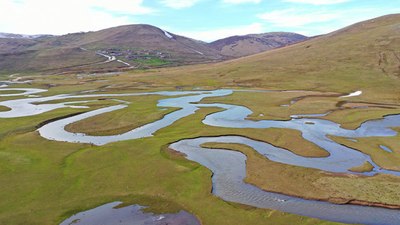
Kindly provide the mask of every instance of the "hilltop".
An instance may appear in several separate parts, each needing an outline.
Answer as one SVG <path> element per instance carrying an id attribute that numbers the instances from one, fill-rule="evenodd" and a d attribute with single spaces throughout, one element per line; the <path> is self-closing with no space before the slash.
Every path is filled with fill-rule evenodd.
<path id="1" fill-rule="evenodd" d="M 235 58 L 249 55 L 255 54 L 269 50 L 282 47 L 306 40 L 309 38 L 300 34 L 285 32 L 272 32 L 270 33 L 255 34 L 251 34 L 240 36 L 233 36 L 217 40 L 208 45 L 212 47 L 219 51 L 222 55 L 226 56 L 235 57 Z"/>

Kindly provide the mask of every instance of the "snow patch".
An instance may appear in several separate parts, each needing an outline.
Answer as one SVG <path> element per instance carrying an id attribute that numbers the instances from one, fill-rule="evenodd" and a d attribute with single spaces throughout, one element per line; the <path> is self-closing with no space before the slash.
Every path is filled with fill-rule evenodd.
<path id="1" fill-rule="evenodd" d="M 171 39 L 175 38 L 171 35 L 171 34 L 164 30 L 161 30 L 164 32 L 165 36 Z"/>
<path id="2" fill-rule="evenodd" d="M 160 216 L 154 220 L 159 221 L 165 218 L 166 217 L 162 215 Z"/>
<path id="3" fill-rule="evenodd" d="M 362 93 L 362 91 L 356 91 L 354 92 L 344 96 L 340 96 L 343 98 L 351 97 L 360 96 Z"/>
<path id="4" fill-rule="evenodd" d="M 193 51 L 194 51 L 199 54 L 202 55 L 203 55 L 205 54 L 201 52 L 193 49 Z"/>

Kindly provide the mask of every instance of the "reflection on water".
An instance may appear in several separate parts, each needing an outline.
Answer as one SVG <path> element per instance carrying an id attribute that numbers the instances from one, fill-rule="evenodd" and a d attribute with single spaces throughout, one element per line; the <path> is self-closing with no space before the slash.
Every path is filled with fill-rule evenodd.
<path id="1" fill-rule="evenodd" d="M 217 107 L 225 110 L 208 115 L 202 122 L 207 125 L 216 127 L 261 129 L 270 128 L 288 128 L 300 131 L 304 139 L 317 145 L 330 153 L 329 157 L 313 158 L 302 157 L 284 149 L 278 148 L 267 143 L 261 142 L 238 136 L 214 137 L 208 137 L 184 140 L 172 144 L 171 148 L 186 154 L 188 159 L 198 162 L 213 171 L 213 193 L 226 200 L 250 205 L 262 208 L 269 208 L 329 220 L 350 223 L 377 224 L 400 224 L 400 212 L 396 210 L 368 207 L 341 205 L 305 200 L 284 195 L 270 193 L 243 182 L 246 174 L 245 162 L 246 158 L 242 153 L 226 150 L 211 150 L 200 147 L 201 144 L 208 142 L 233 143 L 244 144 L 251 147 L 270 160 L 286 164 L 340 173 L 355 173 L 348 170 L 369 161 L 374 167 L 373 171 L 361 174 L 369 176 L 379 173 L 385 173 L 400 176 L 400 172 L 382 169 L 374 163 L 369 155 L 363 153 L 339 144 L 328 138 L 329 135 L 346 137 L 352 139 L 362 137 L 377 137 L 394 136 L 398 133 L 390 128 L 400 126 L 400 115 L 387 116 L 382 119 L 364 122 L 357 130 L 349 130 L 341 128 L 339 124 L 326 120 L 309 117 L 324 116 L 320 114 L 300 115 L 292 116 L 292 120 L 286 121 L 262 120 L 258 121 L 246 120 L 253 111 L 243 106 L 224 104 L 198 104 L 204 98 L 230 95 L 232 90 L 217 90 L 213 91 L 167 92 L 121 94 L 75 95 L 59 95 L 47 97 L 22 99 L 0 102 L 1 105 L 11 108 L 8 112 L 0 112 L 0 118 L 6 118 L 37 115 L 57 108 L 70 107 L 74 102 L 68 102 L 53 104 L 40 104 L 48 101 L 78 98 L 110 97 L 115 98 L 122 96 L 142 96 L 154 94 L 172 97 L 158 101 L 159 108 L 177 107 L 181 109 L 168 114 L 164 118 L 137 128 L 122 134 L 107 136 L 92 136 L 81 133 L 72 133 L 64 130 L 64 126 L 97 115 L 125 108 L 127 103 L 103 108 L 49 123 L 38 129 L 41 136 L 51 140 L 86 143 L 101 145 L 113 142 L 152 136 L 154 132 L 171 124 L 180 119 L 193 114 L 201 107 Z M 380 146 L 386 151 L 391 149 Z"/>
<path id="2" fill-rule="evenodd" d="M 200 224 L 196 217 L 189 213 L 185 211 L 181 211 L 177 213 L 173 214 L 160 214 L 146 213 L 142 211 L 145 207 L 138 205 L 134 205 L 122 207 L 117 207 L 123 202 L 112 202 L 87 211 L 81 212 L 69 218 L 61 223 L 60 225 L 130 225 L 164 225 L 168 224 L 181 225 L 200 225 Z"/>
<path id="3" fill-rule="evenodd" d="M 9 86 L 4 84 L 2 85 L 0 85 L 0 97 L 5 97 L 22 96 L 26 95 L 24 96 L 32 95 L 48 91 L 44 89 L 28 88 L 3 88 Z M 18 91 L 19 93 L 6 94 L 2 94 L 2 91 Z"/>
<path id="4" fill-rule="evenodd" d="M 254 148 L 261 154 L 269 158 L 273 158 L 288 154 L 287 150 L 279 149 L 273 146 L 261 146 L 253 140 L 247 138 L 234 136 L 228 136 L 224 137 L 209 137 L 183 140 L 170 145 L 170 148 L 185 154 L 187 159 L 197 162 L 213 171 L 212 183 L 213 181 L 213 194 L 227 201 L 236 202 L 261 208 L 273 209 L 296 214 L 338 222 L 377 225 L 396 225 L 400 224 L 400 214 L 399 210 L 394 210 L 381 208 L 350 205 L 338 205 L 326 202 L 307 200 L 290 196 L 268 192 L 257 187 L 243 182 L 246 175 L 246 156 L 239 152 L 220 149 L 212 149 L 202 148 L 201 144 L 209 142 L 223 143 L 232 142 L 248 145 Z M 267 153 L 268 150 L 260 148 L 264 147 L 271 149 L 272 153 Z M 279 150 L 286 153 L 279 154 Z"/>
<path id="5" fill-rule="evenodd" d="M 385 151 L 391 153 L 393 153 L 393 151 L 388 147 L 384 145 L 379 145 L 380 148 Z"/>

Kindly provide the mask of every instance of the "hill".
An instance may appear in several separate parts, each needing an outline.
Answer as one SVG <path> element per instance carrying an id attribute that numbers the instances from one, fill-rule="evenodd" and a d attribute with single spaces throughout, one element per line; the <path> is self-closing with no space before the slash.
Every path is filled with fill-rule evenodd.
<path id="1" fill-rule="evenodd" d="M 393 14 L 358 23 L 334 32 L 292 45 L 258 54 L 206 66 L 201 65 L 163 70 L 160 77 L 156 71 L 151 77 L 159 83 L 174 81 L 177 86 L 186 87 L 206 87 L 249 88 L 280 89 L 296 89 L 348 92 L 362 89 L 366 94 L 360 97 L 389 102 L 400 103 L 400 51 L 400 14 Z M 143 77 L 139 78 L 144 82 L 154 83 Z M 209 80 L 214 80 L 210 85 Z"/>
<path id="2" fill-rule="evenodd" d="M 400 104 L 400 28 L 400 14 L 393 14 L 358 23 L 334 32 L 292 45 L 245 57 L 208 65 L 198 65 L 164 69 L 160 71 L 147 71 L 145 75 L 138 73 L 128 73 L 131 78 L 124 76 L 120 78 L 128 82 L 132 79 L 136 82 L 146 83 L 150 86 L 164 86 L 173 84 L 177 87 L 185 89 L 200 88 L 242 88 L 282 90 L 309 90 L 348 93 L 359 90 L 364 92 L 358 99 L 367 102 L 376 102 L 392 104 Z"/>
<path id="3" fill-rule="evenodd" d="M 21 39 L 33 39 L 45 37 L 50 37 L 53 35 L 40 35 L 42 34 L 36 35 L 28 35 L 20 34 L 4 33 L 0 32 L 0 38 L 4 38 Z"/>
<path id="4" fill-rule="evenodd" d="M 207 46 L 206 43 L 181 36 L 173 34 L 156 27 L 148 25 L 129 25 L 106 29 L 94 32 L 80 33 L 76 33 L 59 36 L 51 36 L 32 38 L 14 38 L 19 35 L 8 35 L 7 38 L 0 38 L 0 66 L 3 72 L 65 71 L 100 70 L 113 70 L 123 68 L 130 68 L 134 67 L 143 68 L 165 66 L 174 66 L 188 64 L 211 62 L 219 61 L 225 59 L 217 51 Z"/>
<path id="5" fill-rule="evenodd" d="M 272 32 L 270 33 L 256 34 L 252 34 L 241 36 L 233 36 L 218 40 L 211 43 L 208 45 L 219 51 L 223 55 L 233 57 L 240 57 L 254 54 L 273 49 L 285 46 L 309 39 L 307 37 L 299 34 L 286 32 Z"/>

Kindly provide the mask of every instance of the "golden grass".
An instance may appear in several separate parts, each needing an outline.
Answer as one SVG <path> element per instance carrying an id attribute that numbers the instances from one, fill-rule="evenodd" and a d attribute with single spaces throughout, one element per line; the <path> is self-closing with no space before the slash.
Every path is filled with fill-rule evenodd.
<path id="1" fill-rule="evenodd" d="M 400 171 L 400 163 L 399 165 L 400 157 L 400 135 L 392 137 L 377 137 L 357 138 L 357 143 L 342 137 L 330 137 L 337 142 L 355 149 L 371 156 L 372 160 L 381 167 L 389 170 L 393 170 Z M 393 152 L 391 153 L 387 152 L 380 148 L 380 144 L 389 147 Z"/>
<path id="2" fill-rule="evenodd" d="M 222 103 L 240 105 L 244 105 L 254 112 L 247 119 L 260 120 L 266 119 L 275 120 L 290 120 L 290 115 L 301 114 L 319 114 L 332 112 L 323 118 L 341 124 L 341 127 L 348 129 L 355 129 L 368 120 L 381 118 L 386 115 L 400 113 L 400 107 L 394 106 L 387 108 L 382 108 L 382 105 L 364 103 L 363 105 L 367 104 L 370 108 L 359 108 L 353 109 L 349 107 L 353 104 L 356 106 L 362 105 L 358 102 L 352 103 L 350 100 L 341 107 L 339 106 L 343 99 L 336 97 L 339 93 L 309 92 L 234 92 L 231 96 L 210 98 L 204 99 L 202 103 Z M 289 104 L 293 100 L 297 100 L 294 104 L 289 106 L 281 106 Z"/>
<path id="3" fill-rule="evenodd" d="M 0 89 L 0 95 L 7 94 L 17 94 L 22 93 L 25 91 L 15 90 L 4 90 Z"/>
<path id="4" fill-rule="evenodd" d="M 103 114 L 89 118 L 67 125 L 65 130 L 73 132 L 85 133 L 89 135 L 114 135 L 124 133 L 138 127 L 160 119 L 165 115 L 178 109 L 174 108 L 167 108 L 164 110 L 157 107 L 157 101 L 166 97 L 160 96 L 155 96 L 151 95 L 146 97 L 142 96 L 121 98 L 129 101 L 130 103 L 127 108 L 108 113 Z"/>
<path id="5" fill-rule="evenodd" d="M 363 173 L 364 172 L 369 172 L 373 170 L 374 168 L 374 166 L 369 162 L 367 161 L 362 164 L 362 165 L 351 168 L 350 171 L 355 172 Z"/>
<path id="6" fill-rule="evenodd" d="M 385 175 L 379 175 L 371 177 L 364 177 L 352 175 L 347 175 L 337 176 L 337 175 L 313 169 L 287 165 L 271 161 L 256 152 L 251 148 L 244 145 L 234 144 L 208 143 L 202 146 L 216 148 L 231 149 L 242 152 L 247 155 L 247 176 L 245 181 L 255 185 L 265 190 L 279 193 L 283 193 L 294 196 L 300 196 L 304 198 L 325 200 L 337 202 L 339 200 L 345 202 L 356 199 L 363 201 L 399 205 L 400 201 L 400 194 L 398 191 L 400 187 L 400 177 Z"/>
<path id="7" fill-rule="evenodd" d="M 0 111 L 9 111 L 10 109 L 9 108 L 4 106 L 0 106 Z"/>
<path id="8" fill-rule="evenodd" d="M 322 118 L 325 119 L 330 120 L 341 124 L 341 128 L 342 127 L 346 129 L 355 129 L 359 127 L 362 123 L 369 120 L 380 119 L 384 117 L 386 115 L 396 114 L 400 113 L 400 108 L 391 109 L 373 108 L 370 108 L 366 109 L 348 109 L 344 110 L 336 111 Z"/>
<path id="9" fill-rule="evenodd" d="M 22 132 L 2 138 L 0 142 L 0 182 L 4 185 L 0 185 L 0 212 L 0 224 L 28 224 L 39 225 L 56 224 L 74 213 L 92 208 L 108 202 L 119 200 L 130 203 L 152 206 L 152 211 L 161 212 L 170 212 L 176 210 L 184 209 L 196 215 L 204 225 L 223 224 L 272 224 L 276 225 L 295 224 L 336 224 L 270 210 L 253 208 L 225 202 L 210 193 L 211 187 L 210 173 L 207 169 L 187 160 L 178 160 L 170 158 L 166 152 L 160 152 L 160 147 L 182 138 L 188 138 L 211 133 L 218 134 L 225 134 L 217 128 L 212 129 L 200 124 L 200 120 L 207 114 L 216 109 L 201 109 L 198 113 L 178 121 L 174 124 L 159 131 L 154 137 L 120 142 L 99 147 L 83 144 L 64 143 L 43 139 L 35 132 Z M 51 112 L 51 116 L 68 114 L 70 109 L 62 109 Z M 37 122 L 25 119 L 19 120 L 28 127 Z M 50 117 L 50 113 L 47 113 L 35 119 Z"/>
<path id="10" fill-rule="evenodd" d="M 244 105 L 254 112 L 247 118 L 255 120 L 262 120 L 266 119 L 277 120 L 289 120 L 291 115 L 295 114 L 316 113 L 323 113 L 335 108 L 336 101 L 328 99 L 320 104 L 316 104 L 311 100 L 315 100 L 315 97 L 311 97 L 309 96 L 322 95 L 328 96 L 336 93 L 328 93 L 308 91 L 301 91 L 297 92 L 235 92 L 231 95 L 223 97 L 207 98 L 202 101 L 204 103 L 222 103 L 238 105 Z M 285 105 L 289 105 L 291 101 L 298 98 L 303 99 L 290 106 L 283 106 Z M 325 104 L 329 101 L 330 104 Z"/>

